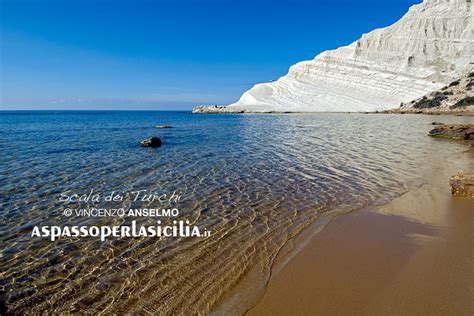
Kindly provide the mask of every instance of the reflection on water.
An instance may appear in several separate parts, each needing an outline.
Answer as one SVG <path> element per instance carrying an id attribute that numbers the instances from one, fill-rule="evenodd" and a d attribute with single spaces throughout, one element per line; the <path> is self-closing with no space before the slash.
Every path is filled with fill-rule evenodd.
<path id="1" fill-rule="evenodd" d="M 2 159 L 0 236 L 3 247 L 0 259 L 2 297 L 10 312 L 17 313 L 47 311 L 64 312 L 139 312 L 184 313 L 209 311 L 251 271 L 255 288 L 267 281 L 274 258 L 285 244 L 324 213 L 355 210 L 375 202 L 389 199 L 422 182 L 424 176 L 450 151 L 463 149 L 463 144 L 441 143 L 426 137 L 432 118 L 424 116 L 337 114 L 275 115 L 192 115 L 182 112 L 87 112 L 71 113 L 59 112 L 36 114 L 25 112 L 19 114 L 3 112 L 0 116 L 0 148 Z M 58 195 L 63 191 L 87 192 L 91 189 L 97 192 L 147 190 L 166 193 L 176 191 L 183 195 L 179 203 L 180 217 L 212 231 L 210 238 L 159 238 L 110 239 L 105 242 L 90 238 L 61 239 L 55 242 L 30 237 L 33 225 L 107 225 L 128 223 L 130 219 L 63 217 L 60 212 L 64 204 L 58 202 Z M 163 137 L 163 146 L 157 150 L 137 146 L 140 140 L 153 135 Z M 110 206 L 157 207 L 154 203 L 125 202 Z M 158 124 L 174 125 L 173 129 L 157 130 L 152 127 Z M 463 122 L 470 118 L 446 117 L 448 122 Z M 141 223 L 153 224 L 157 220 L 136 218 Z M 255 295 L 250 285 L 242 297 Z"/>

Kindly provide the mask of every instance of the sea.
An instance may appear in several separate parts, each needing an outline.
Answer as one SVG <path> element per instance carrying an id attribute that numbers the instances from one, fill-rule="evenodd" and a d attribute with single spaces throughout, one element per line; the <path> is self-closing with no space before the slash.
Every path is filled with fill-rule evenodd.
<path id="1" fill-rule="evenodd" d="M 0 294 L 2 309 L 14 314 L 64 313 L 115 314 L 131 313 L 174 314 L 205 314 L 225 309 L 231 314 L 242 314 L 261 297 L 278 258 L 291 255 L 305 232 L 322 228 L 331 218 L 382 204 L 420 185 L 452 154 L 466 149 L 466 143 L 437 140 L 427 136 L 434 120 L 449 123 L 474 123 L 470 117 L 344 113 L 280 114 L 194 114 L 184 111 L 1 111 L 0 116 L 0 243 Z M 110 236 L 102 240 L 96 236 L 60 236 L 54 240 L 33 233 L 45 227 L 123 227 L 132 223 L 145 226 L 170 225 L 180 221 L 203 232 L 210 232 L 204 236 Z M 163 140 L 160 148 L 141 147 L 140 141 L 155 136 Z M 121 209 L 142 211 L 129 216 L 116 212 Z M 173 128 L 159 129 L 155 125 L 169 125 Z M 76 213 L 85 209 L 90 213 Z"/>

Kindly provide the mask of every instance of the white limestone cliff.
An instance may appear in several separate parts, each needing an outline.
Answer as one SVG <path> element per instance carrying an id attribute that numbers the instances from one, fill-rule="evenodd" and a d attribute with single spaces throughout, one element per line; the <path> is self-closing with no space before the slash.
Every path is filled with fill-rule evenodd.
<path id="1" fill-rule="evenodd" d="M 237 102 L 225 107 L 197 107 L 192 111 L 196 113 L 215 112 L 302 112 L 373 111 L 393 108 L 438 89 L 455 79 L 474 61 L 474 28 L 473 3 L 469 0 L 426 0 L 422 3 L 411 7 L 408 12 L 396 23 L 388 27 L 374 30 L 348 46 L 321 53 L 312 60 L 298 63 L 292 66 L 287 74 L 274 82 L 258 84 L 243 94 Z"/>

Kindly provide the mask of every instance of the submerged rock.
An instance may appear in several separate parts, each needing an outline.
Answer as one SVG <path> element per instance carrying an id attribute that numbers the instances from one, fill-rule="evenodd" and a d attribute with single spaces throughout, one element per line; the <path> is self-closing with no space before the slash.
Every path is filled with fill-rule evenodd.
<path id="1" fill-rule="evenodd" d="M 474 173 L 468 173 L 464 174 L 459 174 L 452 177 L 451 176 L 450 183 L 451 187 L 452 195 L 458 197 L 474 197 Z"/>
<path id="2" fill-rule="evenodd" d="M 162 129 L 168 128 L 172 128 L 172 126 L 170 125 L 156 125 L 155 128 Z"/>
<path id="3" fill-rule="evenodd" d="M 459 124 L 455 124 L 451 125 L 444 125 L 438 126 L 433 129 L 429 132 L 429 136 L 441 138 L 453 139 L 470 140 L 474 140 L 474 125 L 470 124 L 465 125 Z"/>
<path id="4" fill-rule="evenodd" d="M 152 137 L 152 138 L 141 141 L 140 144 L 145 147 L 149 147 L 156 148 L 161 146 L 161 139 L 157 137 Z"/>
<path id="5" fill-rule="evenodd" d="M 430 124 L 435 125 L 446 125 L 444 123 L 440 122 L 433 122 Z"/>

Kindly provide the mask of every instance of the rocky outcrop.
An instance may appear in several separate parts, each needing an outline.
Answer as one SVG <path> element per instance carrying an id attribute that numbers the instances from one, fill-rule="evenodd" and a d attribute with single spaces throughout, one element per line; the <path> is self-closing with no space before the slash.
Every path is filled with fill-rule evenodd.
<path id="1" fill-rule="evenodd" d="M 438 90 L 428 94 L 420 98 L 404 104 L 401 104 L 399 111 L 420 110 L 423 112 L 432 112 L 436 111 L 443 112 L 474 112 L 474 93 L 473 89 L 474 81 L 474 67 L 470 66 L 463 76 Z"/>
<path id="2" fill-rule="evenodd" d="M 466 173 L 462 174 L 459 174 L 452 177 L 451 176 L 450 183 L 451 187 L 452 195 L 458 197 L 474 197 L 474 173 Z"/>
<path id="3" fill-rule="evenodd" d="M 234 109 L 225 106 L 211 105 L 208 106 L 204 105 L 200 105 L 202 106 L 197 106 L 192 109 L 192 113 L 197 114 L 208 114 L 213 113 L 211 114 L 224 113 L 243 113 L 246 111 Z"/>
<path id="4" fill-rule="evenodd" d="M 474 125 L 452 124 L 454 125 L 441 125 L 436 127 L 429 132 L 429 135 L 433 137 L 442 138 L 462 140 L 474 140 Z"/>
<path id="5" fill-rule="evenodd" d="M 474 124 L 466 125 L 457 124 L 455 125 L 448 125 L 441 123 L 436 123 L 443 125 L 439 125 L 429 132 L 430 136 L 439 138 L 455 140 L 474 140 Z M 474 172 L 465 172 L 451 177 L 450 182 L 452 195 L 456 197 L 474 197 Z M 471 147 L 471 153 L 473 148 Z"/>
<path id="6" fill-rule="evenodd" d="M 242 95 L 239 101 L 225 108 L 217 107 L 196 108 L 195 113 L 262 112 L 320 112 L 329 111 L 358 112 L 382 110 L 393 108 L 441 88 L 457 79 L 473 60 L 474 52 L 474 30 L 473 4 L 471 0 L 426 0 L 422 3 L 414 6 L 396 23 L 388 27 L 372 31 L 350 45 L 335 50 L 323 52 L 312 60 L 301 62 L 291 67 L 288 74 L 273 82 L 258 84 Z"/>
<path id="7" fill-rule="evenodd" d="M 151 137 L 153 138 L 146 139 L 140 142 L 140 144 L 144 147 L 149 147 L 156 148 L 161 146 L 162 142 L 160 138 L 156 137 Z"/>

